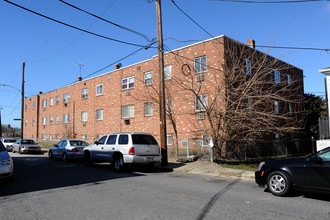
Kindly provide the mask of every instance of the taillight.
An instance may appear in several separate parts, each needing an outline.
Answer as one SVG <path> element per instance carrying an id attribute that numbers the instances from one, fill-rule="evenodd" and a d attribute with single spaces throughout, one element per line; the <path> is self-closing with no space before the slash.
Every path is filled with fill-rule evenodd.
<path id="1" fill-rule="evenodd" d="M 134 155 L 135 154 L 135 150 L 134 147 L 131 147 L 129 150 L 129 155 Z"/>
<path id="2" fill-rule="evenodd" d="M 80 151 L 76 148 L 74 148 L 70 151 L 73 152 L 78 152 Z"/>

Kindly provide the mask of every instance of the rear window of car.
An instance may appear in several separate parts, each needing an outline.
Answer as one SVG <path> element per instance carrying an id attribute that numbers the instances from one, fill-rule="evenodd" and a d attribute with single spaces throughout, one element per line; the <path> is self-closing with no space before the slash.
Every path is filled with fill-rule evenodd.
<path id="1" fill-rule="evenodd" d="M 77 141 L 73 140 L 75 141 L 70 141 L 70 145 L 73 146 L 88 146 L 88 143 L 84 141 Z"/>
<path id="2" fill-rule="evenodd" d="M 36 144 L 34 140 L 23 140 L 22 139 L 21 144 Z"/>
<path id="3" fill-rule="evenodd" d="M 133 134 L 132 136 L 133 144 L 137 144 L 152 145 L 157 145 L 157 142 L 153 136 L 149 135 L 137 134 Z"/>
<path id="4" fill-rule="evenodd" d="M 15 143 L 17 141 L 14 139 L 4 139 L 4 143 Z"/>

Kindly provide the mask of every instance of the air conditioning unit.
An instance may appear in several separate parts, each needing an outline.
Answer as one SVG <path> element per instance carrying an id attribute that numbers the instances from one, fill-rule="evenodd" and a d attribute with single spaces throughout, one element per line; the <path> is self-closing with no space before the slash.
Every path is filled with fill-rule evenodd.
<path id="1" fill-rule="evenodd" d="M 130 91 L 128 90 L 126 91 L 125 92 L 125 96 L 129 96 L 130 95 Z"/>
<path id="2" fill-rule="evenodd" d="M 199 113 L 197 113 L 197 120 L 205 120 L 205 113 L 203 112 Z"/>
<path id="3" fill-rule="evenodd" d="M 86 123 L 81 124 L 84 126 L 82 127 L 86 127 Z"/>
<path id="4" fill-rule="evenodd" d="M 64 106 L 67 107 L 67 103 L 64 103 Z"/>
<path id="5" fill-rule="evenodd" d="M 129 119 L 125 119 L 124 122 L 125 125 L 129 125 L 130 124 L 130 120 Z"/>
<path id="6" fill-rule="evenodd" d="M 204 80 L 204 75 L 197 75 L 196 77 L 196 81 L 199 82 L 205 81 Z"/>

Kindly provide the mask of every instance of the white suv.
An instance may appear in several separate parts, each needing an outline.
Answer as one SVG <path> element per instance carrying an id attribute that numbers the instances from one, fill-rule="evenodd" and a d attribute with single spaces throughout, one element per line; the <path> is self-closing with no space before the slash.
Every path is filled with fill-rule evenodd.
<path id="1" fill-rule="evenodd" d="M 106 162 L 110 162 L 116 170 L 122 170 L 126 164 L 146 164 L 152 167 L 157 162 L 161 162 L 160 148 L 157 142 L 154 137 L 150 134 L 146 133 L 132 132 L 128 132 L 126 133 L 117 133 L 104 136 L 97 141 L 96 140 L 95 144 L 84 148 L 84 156 L 85 162 L 88 166 L 94 161 Z"/>

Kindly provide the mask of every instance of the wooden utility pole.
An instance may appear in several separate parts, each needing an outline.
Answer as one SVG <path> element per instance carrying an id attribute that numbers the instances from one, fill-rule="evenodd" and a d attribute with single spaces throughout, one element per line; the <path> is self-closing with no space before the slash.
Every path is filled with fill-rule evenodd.
<path id="1" fill-rule="evenodd" d="M 165 92 L 164 71 L 163 40 L 162 25 L 161 4 L 161 0 L 156 0 L 157 25 L 157 40 L 158 46 L 159 76 L 159 102 L 160 124 L 160 136 L 161 148 L 162 162 L 162 166 L 164 166 L 168 165 L 167 149 L 166 136 L 166 121 L 165 100 Z"/>
<path id="2" fill-rule="evenodd" d="M 23 139 L 24 122 L 24 82 L 25 84 L 24 78 L 25 66 L 25 62 L 23 62 L 22 69 L 22 86 L 21 93 L 22 97 L 21 98 L 21 133 L 20 138 Z"/>

